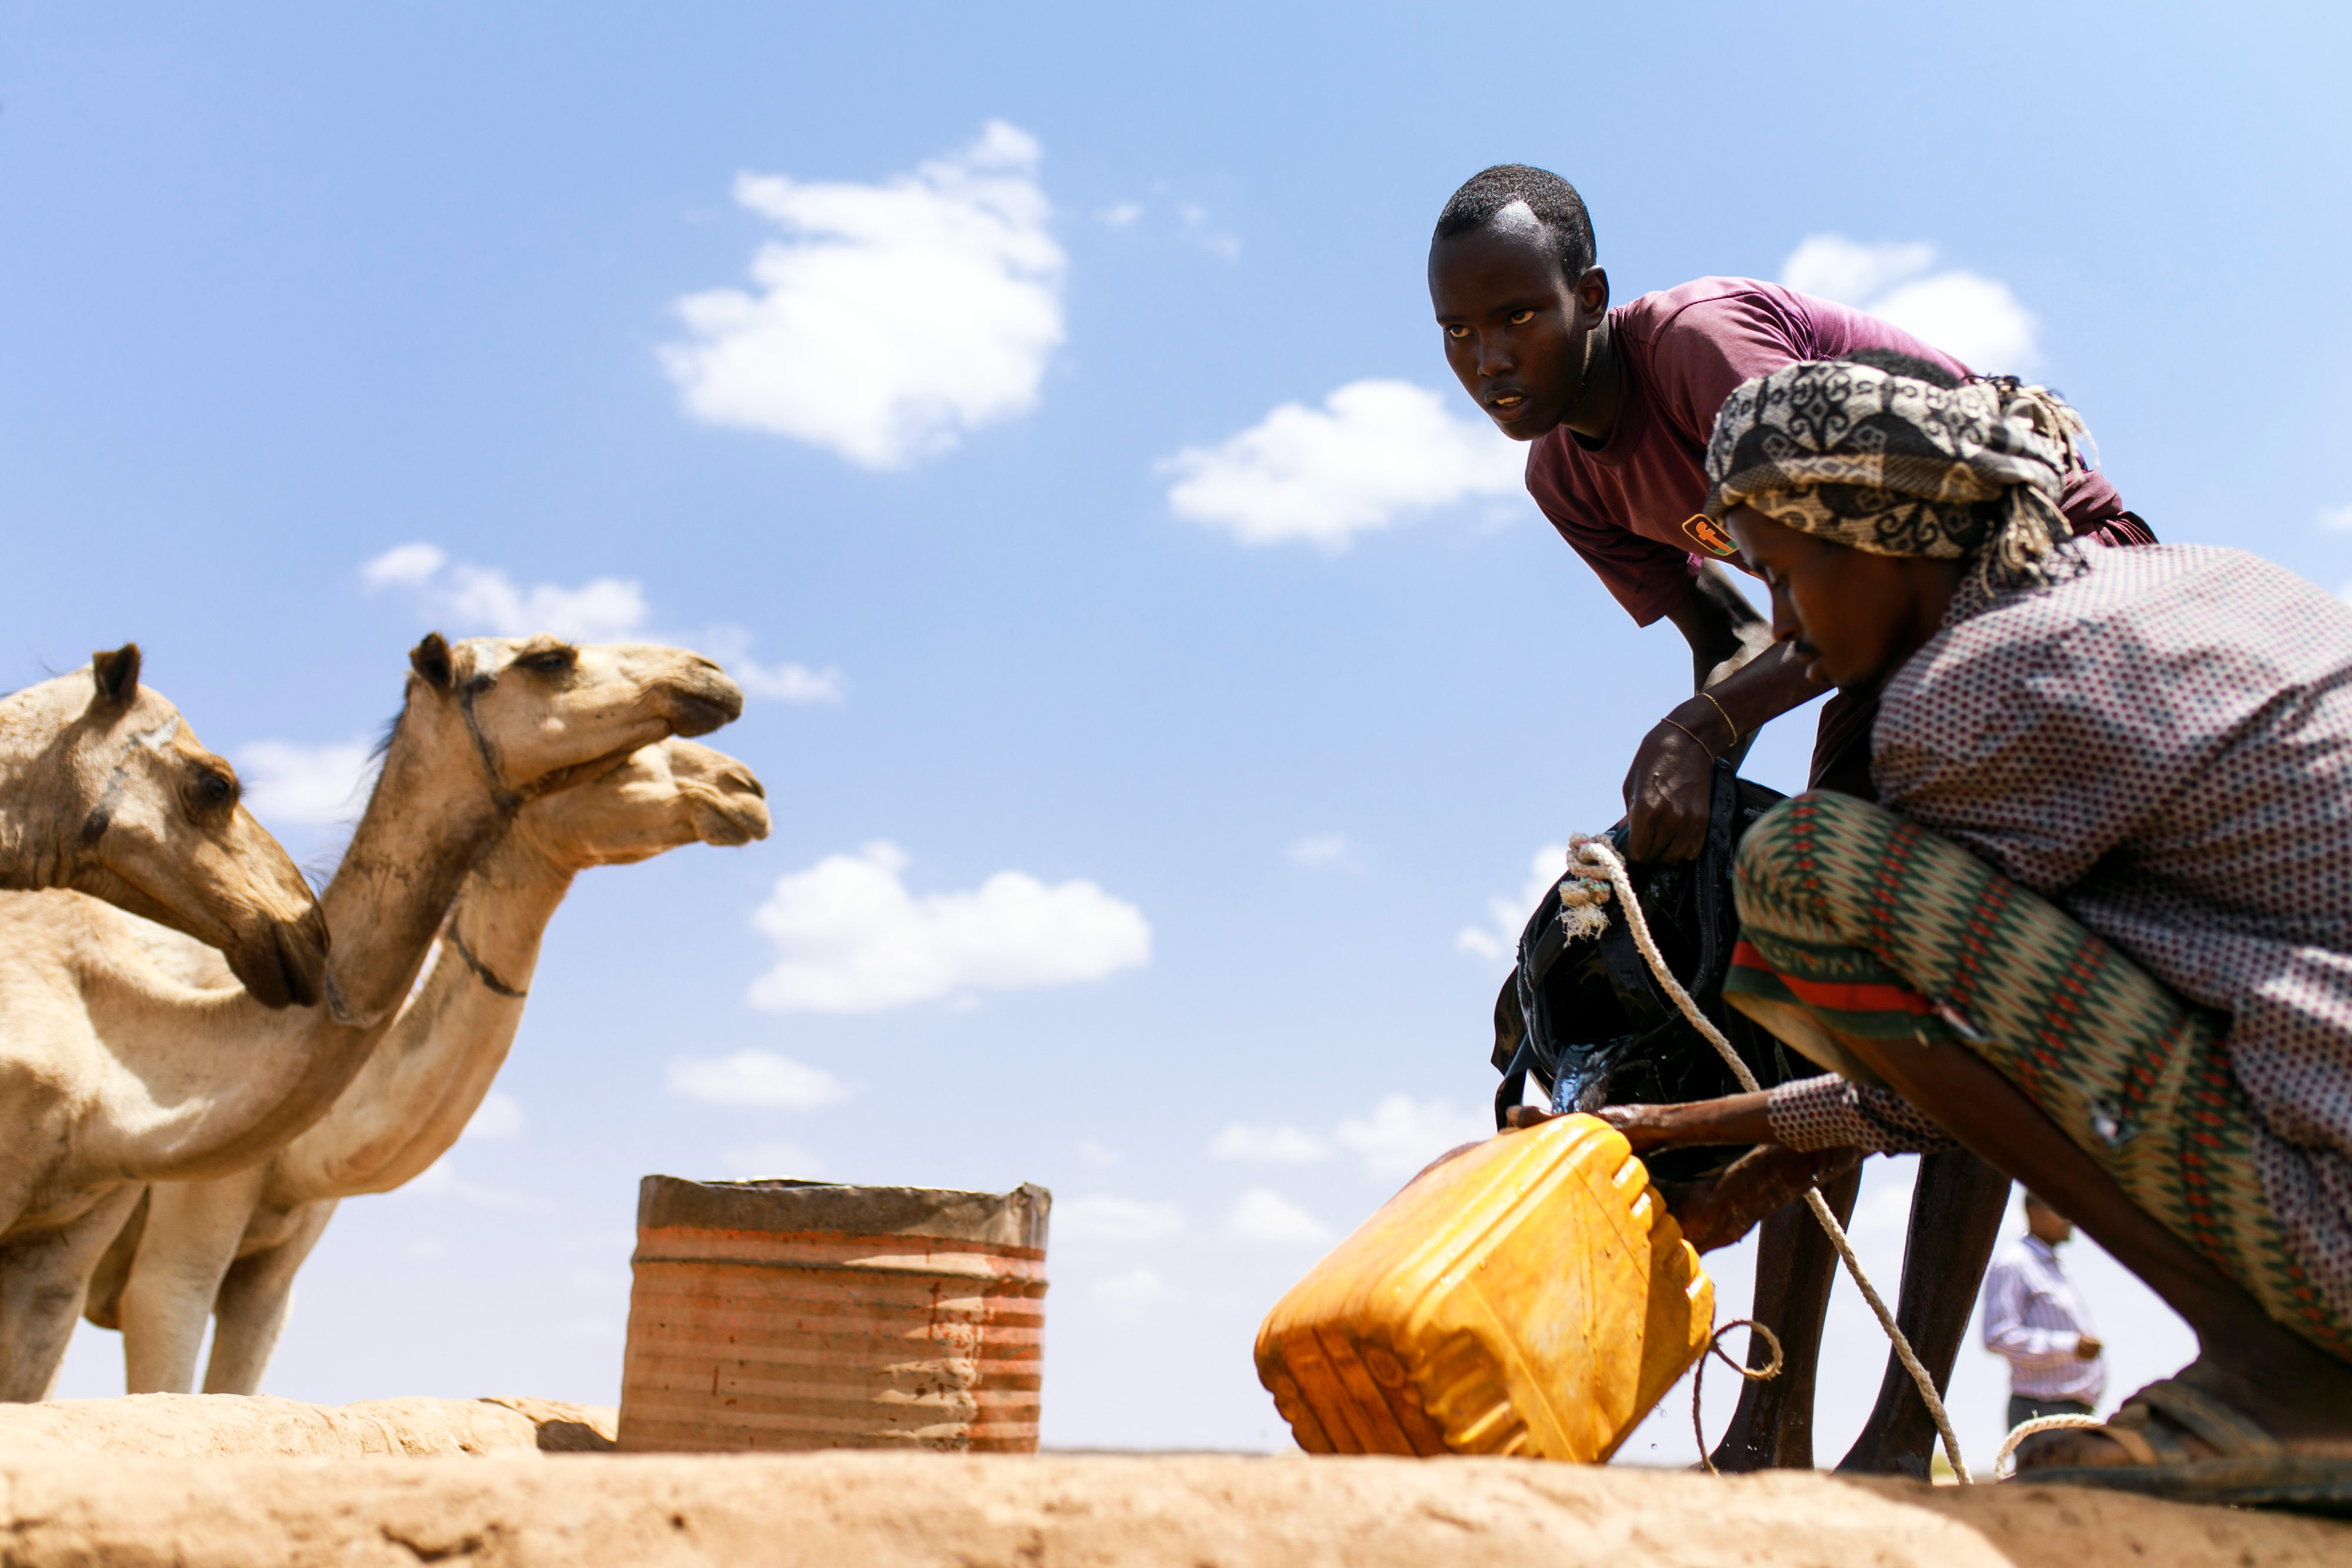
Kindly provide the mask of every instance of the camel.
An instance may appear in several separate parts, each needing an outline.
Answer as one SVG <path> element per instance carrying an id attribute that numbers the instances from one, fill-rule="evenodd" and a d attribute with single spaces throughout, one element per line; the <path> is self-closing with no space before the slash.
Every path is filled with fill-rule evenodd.
<path id="1" fill-rule="evenodd" d="M 236 775 L 226 761 L 204 747 L 171 700 L 140 684 L 141 652 L 134 643 L 93 654 L 91 664 L 0 698 L 0 890 L 74 889 L 162 924 L 222 951 L 237 978 L 264 1007 L 310 1006 L 319 1000 L 327 961 L 327 927 L 317 900 L 291 860 L 239 802 Z"/>
<path id="2" fill-rule="evenodd" d="M 292 1281 L 343 1197 L 396 1189 L 448 1151 L 481 1103 L 515 1039 L 545 927 L 582 869 L 635 862 L 687 843 L 740 844 L 767 835 L 768 813 L 758 780 L 740 764 L 708 747 L 675 740 L 644 749 L 601 780 L 526 807 L 505 839 L 475 868 L 451 911 L 425 977 L 366 1067 L 320 1121 L 260 1166 L 204 1182 L 156 1184 L 122 1229 L 94 1278 L 85 1315 L 99 1326 L 122 1329 L 129 1393 L 191 1392 L 206 1315 L 218 1317 L 205 1392 L 256 1394 L 288 1311 Z M 189 964 L 219 969 L 215 955 L 174 936 Z"/>
<path id="3" fill-rule="evenodd" d="M 148 1183 L 221 1176 L 264 1160 L 318 1119 L 355 1076 L 396 1016 L 466 876 L 530 800 L 597 778 L 640 747 L 675 734 L 703 734 L 740 714 L 742 695 L 710 662 L 673 648 L 484 638 L 451 645 L 434 633 L 413 652 L 404 706 L 385 742 L 380 778 L 339 869 L 320 900 L 329 927 L 345 934 L 331 951 L 320 1006 L 268 1014 L 244 991 L 197 989 L 155 960 L 151 932 L 121 911 L 85 897 L 61 911 L 39 902 L 58 895 L 0 895 L 0 1123 L 15 1134 L 0 1153 L 0 1401 L 40 1400 L 53 1385 L 91 1272 Z"/>

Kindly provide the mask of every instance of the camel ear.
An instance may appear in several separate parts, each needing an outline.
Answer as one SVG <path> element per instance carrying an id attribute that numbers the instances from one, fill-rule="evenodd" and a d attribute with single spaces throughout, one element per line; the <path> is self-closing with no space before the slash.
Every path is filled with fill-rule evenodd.
<path id="1" fill-rule="evenodd" d="M 112 652 L 102 651 L 92 653 L 92 665 L 94 682 L 99 697 L 102 700 L 125 705 L 136 695 L 142 657 L 139 646 L 132 642 Z"/>
<path id="2" fill-rule="evenodd" d="M 454 677 L 451 650 L 440 632 L 433 632 L 426 635 L 411 653 L 411 664 L 416 674 L 431 685 L 446 690 L 451 686 Z"/>

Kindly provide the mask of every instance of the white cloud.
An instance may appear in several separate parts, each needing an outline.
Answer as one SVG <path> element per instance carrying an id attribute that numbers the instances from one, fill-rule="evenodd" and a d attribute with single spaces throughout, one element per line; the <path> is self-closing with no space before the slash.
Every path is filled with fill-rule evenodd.
<path id="1" fill-rule="evenodd" d="M 1328 1244 L 1335 1233 L 1316 1217 L 1267 1188 L 1255 1188 L 1242 1194 L 1220 1228 L 1225 1239 L 1251 1245 L 1273 1247 L 1312 1247 Z"/>
<path id="2" fill-rule="evenodd" d="M 1499 895 L 1488 898 L 1488 927 L 1466 927 L 1456 934 L 1456 950 L 1490 961 L 1516 962 L 1517 945 L 1531 913 L 1566 873 L 1566 844 L 1548 844 L 1538 849 L 1531 858 L 1528 878 L 1516 900 Z"/>
<path id="3" fill-rule="evenodd" d="M 655 630 L 641 585 L 635 580 L 603 577 L 573 589 L 548 583 L 518 585 L 504 570 L 450 561 L 446 552 L 430 542 L 416 541 L 394 548 L 362 565 L 362 580 L 371 592 L 391 586 L 415 592 L 426 615 L 454 635 L 530 636 L 543 632 L 576 641 L 656 640 L 695 648 L 721 662 L 747 694 L 795 705 L 845 703 L 845 679 L 836 666 L 815 670 L 798 663 L 765 665 L 748 657 L 752 637 L 739 626 L 714 625 L 695 632 L 675 633 Z"/>
<path id="4" fill-rule="evenodd" d="M 362 579 L 370 590 L 388 586 L 422 587 L 438 573 L 447 560 L 446 553 L 431 543 L 419 541 L 399 546 L 366 562 L 362 568 Z"/>
<path id="5" fill-rule="evenodd" d="M 1329 1158 L 1332 1151 L 1323 1139 L 1286 1124 L 1278 1125 L 1234 1123 L 1225 1127 L 1210 1142 L 1209 1152 L 1213 1158 L 1239 1161 L 1283 1164 L 1311 1164 Z"/>
<path id="6" fill-rule="evenodd" d="M 1079 1155 L 1090 1164 L 1103 1167 L 1112 1166 L 1122 1163 L 1123 1155 L 1118 1150 L 1092 1137 L 1084 1137 L 1077 1142 L 1076 1148 Z"/>
<path id="7" fill-rule="evenodd" d="M 1145 1266 L 1097 1281 L 1087 1292 L 1091 1301 L 1114 1310 L 1116 1316 L 1139 1316 L 1143 1310 L 1168 1299 L 1171 1293 L 1157 1270 Z"/>
<path id="8" fill-rule="evenodd" d="M 450 562 L 445 550 L 423 541 L 401 545 L 364 563 L 362 579 L 371 591 L 391 586 L 418 592 L 431 615 L 449 620 L 460 633 L 522 637 L 544 632 L 580 641 L 609 641 L 639 631 L 650 616 L 640 585 L 633 580 L 602 577 L 574 589 L 549 583 L 518 585 L 503 570 Z"/>
<path id="9" fill-rule="evenodd" d="M 1140 911 L 1082 879 L 1048 885 L 1021 872 L 1001 871 L 970 892 L 915 894 L 900 879 L 908 857 L 894 844 L 878 841 L 779 879 L 753 923 L 775 943 L 781 961 L 753 985 L 753 1004 L 775 1011 L 866 1012 L 979 990 L 1007 990 L 1093 980 L 1149 961 L 1150 929 Z"/>
<path id="10" fill-rule="evenodd" d="M 1317 867 L 1339 863 L 1349 857 L 1351 846 L 1345 835 L 1337 833 L 1302 838 L 1287 845 L 1285 853 L 1293 862 L 1303 866 Z"/>
<path id="11" fill-rule="evenodd" d="M 713 1059 L 683 1058 L 673 1061 L 667 1069 L 667 1088 L 675 1094 L 712 1103 L 805 1110 L 820 1109 L 838 1103 L 848 1095 L 848 1088 L 824 1071 L 769 1051 L 748 1048 L 727 1057 Z"/>
<path id="12" fill-rule="evenodd" d="M 1124 1244 L 1146 1243 L 1167 1239 L 1181 1234 L 1186 1226 L 1180 1207 L 1172 1203 L 1147 1203 L 1102 1194 L 1066 1200 L 1055 1205 L 1051 1221 L 1054 1239 L 1057 1241 L 1083 1241 Z"/>
<path id="13" fill-rule="evenodd" d="M 826 1171 L 826 1162 L 797 1145 L 781 1141 L 771 1141 L 742 1147 L 730 1147 L 721 1152 L 721 1163 L 734 1179 L 751 1179 L 786 1176 L 806 1179 L 822 1176 Z"/>
<path id="14" fill-rule="evenodd" d="M 1198 204 L 1188 203 L 1179 205 L 1178 214 L 1185 235 L 1202 248 L 1226 260 L 1237 259 L 1241 250 L 1240 240 L 1230 233 L 1212 226 L 1206 208 Z"/>
<path id="15" fill-rule="evenodd" d="M 1143 214 L 1143 207 L 1138 203 L 1123 202 L 1098 210 L 1095 215 L 1097 221 L 1111 228 L 1125 228 L 1133 225 Z"/>
<path id="16" fill-rule="evenodd" d="M 1936 247 L 1925 242 L 1864 244 L 1832 233 L 1808 236 L 1784 262 L 1780 281 L 1791 289 L 1849 305 L 1879 296 L 1893 286 L 1925 273 L 1935 262 Z"/>
<path id="17" fill-rule="evenodd" d="M 2317 515 L 2318 525 L 2324 531 L 2352 533 L 2352 504 L 2342 507 L 2323 509 Z"/>
<path id="18" fill-rule="evenodd" d="M 794 662 L 777 666 L 765 666 L 745 657 L 726 661 L 729 673 L 748 694 L 795 705 L 824 704 L 837 706 L 845 702 L 845 680 L 839 668 L 830 666 L 816 672 Z"/>
<path id="19" fill-rule="evenodd" d="M 1413 513 L 1476 498 L 1515 496 L 1522 486 L 1525 452 L 1486 423 L 1453 416 L 1437 392 L 1401 380 L 1362 380 L 1338 388 L 1319 411 L 1292 402 L 1276 407 L 1260 423 L 1212 448 L 1186 448 L 1159 465 L 1159 472 L 1174 476 L 1168 500 L 1175 515 L 1223 529 L 1246 545 L 1305 541 L 1334 553 L 1347 549 L 1358 535 L 1391 526 Z"/>
<path id="20" fill-rule="evenodd" d="M 231 756 L 238 773 L 243 800 L 257 820 L 273 828 L 326 826 L 354 819 L 362 809 L 375 766 L 369 744 L 362 740 L 313 746 L 278 740 L 261 740 L 236 748 Z"/>
<path id="21" fill-rule="evenodd" d="M 1391 1093 L 1379 1102 L 1370 1117 L 1343 1120 L 1334 1135 L 1336 1143 L 1360 1155 L 1366 1176 L 1376 1177 L 1410 1176 L 1452 1148 L 1493 1135 L 1494 1129 L 1490 1108 L 1461 1109 L 1445 1101 L 1418 1103 L 1403 1093 Z"/>
<path id="22" fill-rule="evenodd" d="M 1955 357 L 1979 372 L 2029 374 L 2039 366 L 2038 320 L 2003 283 L 1960 268 L 1931 273 L 1936 247 L 1923 242 L 1864 244 L 1835 234 L 1808 235 L 1784 262 L 1780 280 L 1791 288 L 1864 309 Z"/>
<path id="23" fill-rule="evenodd" d="M 1064 339 L 1061 287 L 1066 258 L 1048 230 L 1049 203 L 1034 179 L 1041 149 L 1033 136 L 994 120 L 971 147 L 879 184 L 797 182 L 782 175 L 739 175 L 733 189 L 738 204 L 780 225 L 787 237 L 762 244 L 751 263 L 754 291 L 723 288 L 686 296 L 675 307 L 690 337 L 660 351 L 689 416 L 709 423 L 761 430 L 819 445 L 866 468 L 893 468 L 952 447 L 961 434 L 1032 410 L 1049 356 Z"/>
<path id="24" fill-rule="evenodd" d="M 462 1139 L 469 1141 L 506 1140 L 520 1136 L 528 1128 L 528 1119 L 520 1103 L 512 1095 L 493 1090 L 487 1094 L 463 1131 Z"/>

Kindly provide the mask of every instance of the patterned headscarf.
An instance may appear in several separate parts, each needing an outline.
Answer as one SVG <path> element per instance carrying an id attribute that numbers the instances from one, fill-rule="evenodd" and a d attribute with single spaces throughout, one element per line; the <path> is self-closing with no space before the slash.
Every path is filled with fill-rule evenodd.
<path id="1" fill-rule="evenodd" d="M 1708 450 L 1706 516 L 1716 520 L 1743 503 L 1790 528 L 1872 553 L 1972 560 L 1971 584 L 1988 592 L 2032 586 L 2069 574 L 2071 530 L 2056 503 L 2063 474 L 2079 464 L 2072 443 L 2084 428 L 2079 416 L 2052 392 L 2008 379 L 1973 382 L 1948 390 L 1868 365 L 1844 361 L 1802 361 L 1740 384 L 1718 412 Z"/>

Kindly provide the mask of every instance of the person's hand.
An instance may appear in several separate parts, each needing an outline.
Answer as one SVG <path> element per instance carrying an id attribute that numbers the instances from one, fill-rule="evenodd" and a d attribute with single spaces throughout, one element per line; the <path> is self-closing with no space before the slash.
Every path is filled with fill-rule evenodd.
<path id="1" fill-rule="evenodd" d="M 1631 827 L 1628 857 L 1635 862 L 1694 860 L 1703 849 L 1712 804 L 1713 756 L 1692 737 L 1670 723 L 1661 722 L 1643 738 L 1622 785 Z"/>
<path id="2" fill-rule="evenodd" d="M 2098 1358 L 2103 1353 L 2103 1343 L 2090 1334 L 2078 1334 L 2075 1354 L 2079 1359 L 2090 1360 Z"/>

